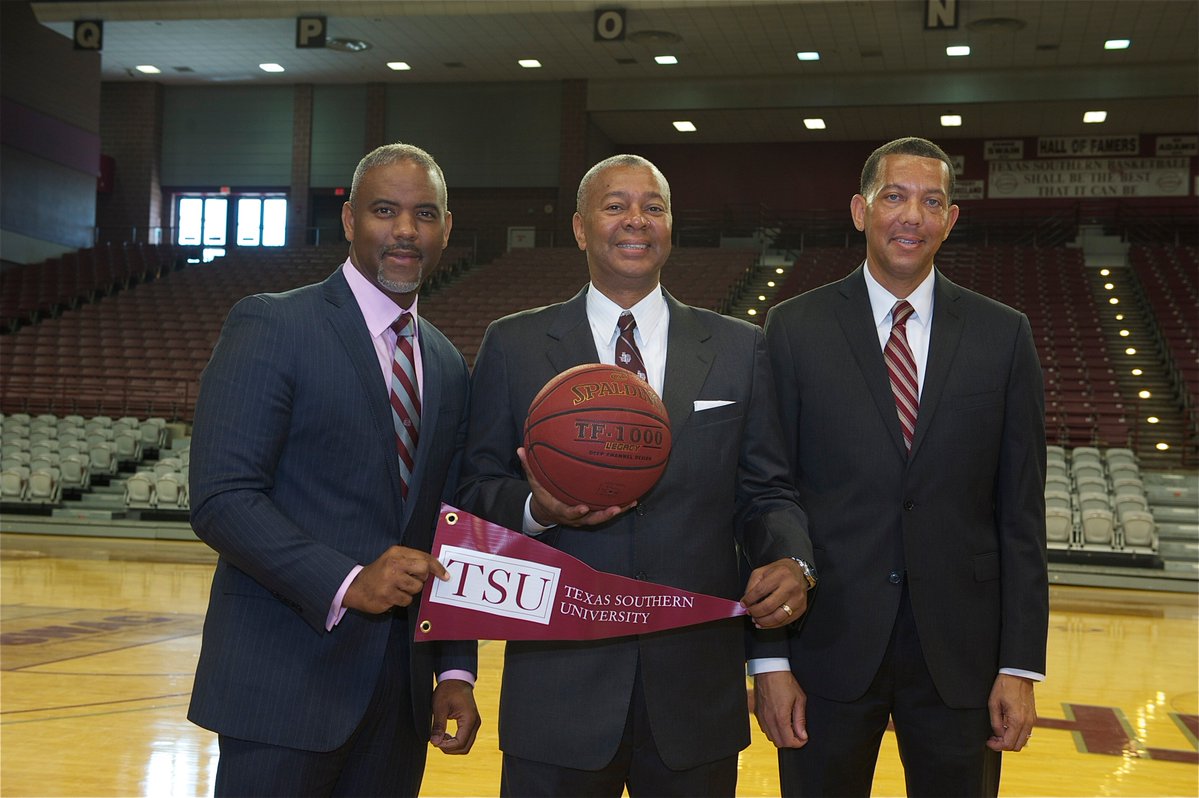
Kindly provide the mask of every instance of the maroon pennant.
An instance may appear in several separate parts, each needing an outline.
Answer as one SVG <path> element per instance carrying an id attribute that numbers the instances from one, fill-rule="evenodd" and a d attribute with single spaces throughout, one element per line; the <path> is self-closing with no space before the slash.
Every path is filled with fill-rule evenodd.
<path id="1" fill-rule="evenodd" d="M 510 640 L 589 640 L 646 633 L 745 615 L 747 611 L 739 602 L 602 572 L 546 544 L 443 503 L 432 551 L 450 574 L 448 582 L 431 577 L 425 584 L 415 641 L 479 639 Z"/>

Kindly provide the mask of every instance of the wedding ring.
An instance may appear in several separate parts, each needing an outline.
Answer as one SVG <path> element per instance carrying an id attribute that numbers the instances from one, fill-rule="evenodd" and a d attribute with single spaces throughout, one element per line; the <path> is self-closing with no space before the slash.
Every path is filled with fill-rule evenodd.
<path id="1" fill-rule="evenodd" d="M 793 615 L 793 611 L 791 607 L 786 603 L 781 604 L 781 609 L 785 612 L 787 616 Z"/>

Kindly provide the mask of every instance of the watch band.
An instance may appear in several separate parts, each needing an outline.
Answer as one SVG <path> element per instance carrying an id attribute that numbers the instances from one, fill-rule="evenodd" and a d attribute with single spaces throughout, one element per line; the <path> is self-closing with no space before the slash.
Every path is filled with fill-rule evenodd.
<path id="1" fill-rule="evenodd" d="M 809 590 L 816 586 L 818 578 L 815 568 L 804 560 L 798 557 L 790 557 L 801 567 L 808 585 Z"/>

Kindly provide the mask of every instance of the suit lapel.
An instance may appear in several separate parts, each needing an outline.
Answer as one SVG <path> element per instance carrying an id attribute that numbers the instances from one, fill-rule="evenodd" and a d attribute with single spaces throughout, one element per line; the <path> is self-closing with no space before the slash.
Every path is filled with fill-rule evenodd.
<path id="1" fill-rule="evenodd" d="M 377 431 L 378 454 L 385 466 L 390 484 L 398 485 L 400 480 L 399 468 L 395 448 L 395 432 L 387 390 L 382 381 L 378 361 L 360 310 L 344 277 L 338 270 L 324 283 L 324 292 L 328 307 L 328 321 L 345 350 L 350 363 L 360 382 L 362 395 L 368 399 L 364 404 Z M 399 490 L 393 491 L 396 518 L 402 515 L 402 501 Z"/>
<path id="2" fill-rule="evenodd" d="M 902 456 L 907 457 L 889 376 L 880 346 L 864 276 L 861 266 L 841 282 L 839 290 L 845 300 L 836 307 L 836 316 L 878 411 L 882 417 L 895 447 Z"/>
<path id="3" fill-rule="evenodd" d="M 930 425 L 945 388 L 956 353 L 964 321 L 958 311 L 956 303 L 960 297 L 960 289 L 938 271 L 935 276 L 932 326 L 927 355 L 925 375 L 910 459 L 914 459 Z"/>
<path id="4" fill-rule="evenodd" d="M 586 310 L 586 295 L 588 288 L 584 287 L 571 299 L 560 306 L 556 317 L 547 329 L 547 335 L 550 340 L 546 348 L 546 356 L 555 374 L 576 366 L 585 363 L 598 363 L 599 359 Z"/>
<path id="5" fill-rule="evenodd" d="M 685 429 L 694 408 L 694 402 L 706 380 L 713 361 L 713 354 L 708 343 L 712 333 L 698 319 L 694 310 L 676 300 L 665 290 L 664 294 L 669 310 L 669 322 L 666 365 L 662 397 L 668 413 L 672 437 L 676 442 Z"/>

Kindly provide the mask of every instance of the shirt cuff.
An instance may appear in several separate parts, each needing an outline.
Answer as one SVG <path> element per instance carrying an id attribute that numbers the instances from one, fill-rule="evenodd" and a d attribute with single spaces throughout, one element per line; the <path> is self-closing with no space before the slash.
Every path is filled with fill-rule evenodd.
<path id="1" fill-rule="evenodd" d="M 1038 682 L 1044 681 L 1046 675 L 1036 672 L 1010 668 L 1001 668 L 998 673 L 1025 678 Z"/>
<path id="2" fill-rule="evenodd" d="M 355 565 L 343 582 L 339 590 L 334 597 L 326 622 L 326 630 L 331 631 L 341 620 L 345 613 L 346 609 L 342 604 L 345 595 L 350 585 L 364 566 L 360 565 Z"/>
<path id="3" fill-rule="evenodd" d="M 522 531 L 529 536 L 535 537 L 554 527 L 555 525 L 544 526 L 537 522 L 533 517 L 531 510 L 532 493 L 526 499 L 524 509 Z"/>
<path id="4" fill-rule="evenodd" d="M 476 682 L 476 676 L 472 673 L 466 670 L 448 670 L 437 675 L 437 682 L 439 683 L 449 680 L 461 680 L 473 686 Z"/>
<path id="5" fill-rule="evenodd" d="M 770 672 L 789 671 L 790 667 L 788 658 L 756 658 L 750 659 L 747 663 L 747 675 L 752 676 Z"/>

